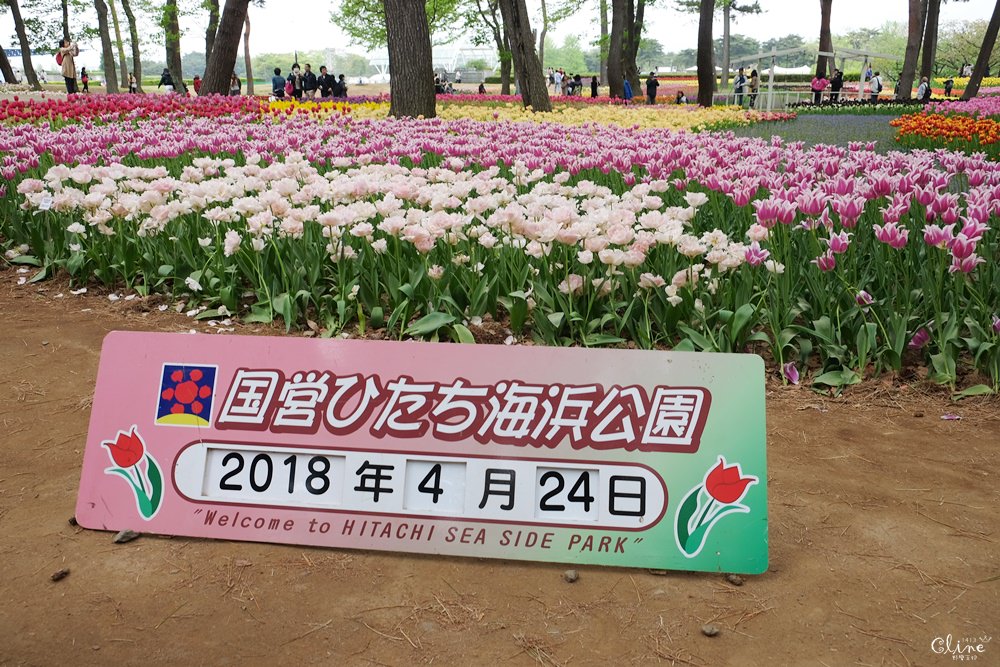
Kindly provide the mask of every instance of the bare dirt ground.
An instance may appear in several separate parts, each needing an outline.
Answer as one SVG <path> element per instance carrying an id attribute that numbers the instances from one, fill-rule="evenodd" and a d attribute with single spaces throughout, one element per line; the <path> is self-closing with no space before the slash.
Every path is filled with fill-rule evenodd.
<path id="1" fill-rule="evenodd" d="M 102 336 L 114 329 L 184 331 L 207 326 L 136 300 L 111 302 L 96 290 L 74 297 L 64 282 L 14 287 L 15 272 L 0 269 L 0 367 L 7 372 L 0 393 L 0 665 L 214 664 L 455 665 L 933 665 L 954 663 L 952 655 L 932 653 L 934 638 L 974 639 L 983 645 L 977 665 L 1000 664 L 1000 522 L 997 518 L 1000 430 L 1000 403 L 976 398 L 956 404 L 930 389 L 871 382 L 835 400 L 804 388 L 768 387 L 771 567 L 738 586 L 717 575 L 585 567 L 573 585 L 563 581 L 564 566 L 146 536 L 117 546 L 109 533 L 83 530 L 71 524 Z M 706 622 L 720 627 L 717 637 L 702 636 Z M 272 331 L 237 327 L 236 333 L 279 333 Z M 50 576 L 63 568 L 70 574 L 55 583 Z M 957 422 L 940 419 L 946 412 L 962 416 Z"/>

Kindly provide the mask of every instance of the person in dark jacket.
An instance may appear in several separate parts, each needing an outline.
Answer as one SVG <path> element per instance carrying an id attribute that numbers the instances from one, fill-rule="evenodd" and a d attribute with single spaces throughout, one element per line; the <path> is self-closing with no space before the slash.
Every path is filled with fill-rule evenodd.
<path id="1" fill-rule="evenodd" d="M 834 69 L 834 74 L 830 81 L 831 91 L 831 102 L 840 102 L 840 96 L 844 83 L 844 79 L 843 72 L 838 69 Z"/>
<path id="2" fill-rule="evenodd" d="M 344 74 L 340 74 L 337 83 L 337 87 L 334 92 L 334 97 L 347 98 L 347 86 Z"/>
<path id="3" fill-rule="evenodd" d="M 592 76 L 590 84 L 591 94 L 591 98 L 596 98 L 598 94 L 598 87 L 599 83 L 596 75 Z"/>
<path id="4" fill-rule="evenodd" d="M 311 69 L 311 65 L 306 62 L 303 74 L 303 86 L 304 96 L 308 99 L 312 99 L 315 97 L 318 86 L 318 81 L 316 75 Z"/>
<path id="5" fill-rule="evenodd" d="M 165 87 L 166 92 L 170 93 L 174 91 L 174 83 L 171 75 L 168 68 L 164 68 L 159 82 L 156 88 Z"/>
<path id="6" fill-rule="evenodd" d="M 321 66 L 320 70 L 320 74 L 317 79 L 317 83 L 320 97 L 323 98 L 331 97 L 336 81 L 334 77 L 328 73 L 326 66 Z"/>
<path id="7" fill-rule="evenodd" d="M 284 98 L 285 94 L 284 88 L 285 86 L 285 80 L 281 73 L 281 69 L 276 67 L 273 71 L 274 75 L 272 78 L 272 94 L 274 97 L 279 99 Z"/>
<path id="8" fill-rule="evenodd" d="M 659 83 L 655 75 L 655 72 L 651 71 L 645 83 L 646 87 L 647 104 L 654 105 L 656 104 L 656 100 L 657 90 Z"/>

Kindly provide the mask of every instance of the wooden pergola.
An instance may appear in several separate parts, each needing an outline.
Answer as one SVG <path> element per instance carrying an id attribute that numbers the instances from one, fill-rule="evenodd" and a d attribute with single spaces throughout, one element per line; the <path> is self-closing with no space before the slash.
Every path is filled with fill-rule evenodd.
<path id="1" fill-rule="evenodd" d="M 779 50 L 773 49 L 769 52 L 764 52 L 732 60 L 731 66 L 750 65 L 756 65 L 757 70 L 761 70 L 761 62 L 768 58 L 770 59 L 766 108 L 767 112 L 773 110 L 774 104 L 774 80 L 776 61 L 777 57 L 781 56 L 815 52 L 820 56 L 825 56 L 835 60 L 838 56 L 848 60 L 859 60 L 863 61 L 857 96 L 859 100 L 864 99 L 864 74 L 873 58 L 893 60 L 899 60 L 898 56 L 862 50 L 844 48 L 836 49 L 832 52 L 824 51 L 816 52 L 807 47 L 798 47 L 796 48 Z"/>

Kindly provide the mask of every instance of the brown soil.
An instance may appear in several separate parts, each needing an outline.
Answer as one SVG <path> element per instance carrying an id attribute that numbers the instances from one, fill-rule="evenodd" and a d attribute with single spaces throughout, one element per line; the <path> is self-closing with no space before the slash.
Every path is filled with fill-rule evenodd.
<path id="1" fill-rule="evenodd" d="M 996 516 L 1000 406 L 996 400 L 971 399 L 955 404 L 931 389 L 865 384 L 834 400 L 800 388 L 768 388 L 771 568 L 737 586 L 716 575 L 584 567 L 573 585 L 562 580 L 565 566 L 144 536 L 125 545 L 113 545 L 110 533 L 82 530 L 71 523 L 102 336 L 114 329 L 182 331 L 209 326 L 138 300 L 112 302 L 96 290 L 74 297 L 63 282 L 13 287 L 17 274 L 0 269 L 0 366 L 9 374 L 0 391 L 0 564 L 0 665 L 230 664 L 517 665 L 691 664 L 696 665 L 951 665 L 952 657 L 931 652 L 935 637 L 984 638 L 978 664 L 1000 664 L 1000 535 Z M 282 333 L 276 329 L 236 327 L 236 333 Z M 702 636 L 706 622 L 719 626 L 717 637 Z M 941 420 L 944 413 L 961 414 L 961 421 Z M 56 582 L 51 575 L 64 568 L 70 573 Z"/>

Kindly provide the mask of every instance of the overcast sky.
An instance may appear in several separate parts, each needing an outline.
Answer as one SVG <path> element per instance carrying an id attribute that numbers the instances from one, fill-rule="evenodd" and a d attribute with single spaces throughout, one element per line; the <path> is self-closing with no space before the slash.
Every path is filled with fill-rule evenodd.
<path id="1" fill-rule="evenodd" d="M 348 43 L 345 36 L 329 20 L 329 15 L 338 0 L 269 0 L 265 8 L 251 7 L 251 50 L 255 53 L 331 49 L 364 53 L 363 47 Z M 759 0 L 764 13 L 754 16 L 741 17 L 733 24 L 733 32 L 748 35 L 762 41 L 796 32 L 809 40 L 817 39 L 819 28 L 819 0 Z M 861 27 L 878 27 L 889 21 L 906 22 L 908 0 L 834 0 L 831 26 L 835 35 Z M 675 11 L 671 0 L 659 0 L 658 5 L 647 9 L 647 19 L 644 36 L 659 40 L 667 52 L 696 47 L 697 16 Z M 596 0 L 590 0 L 591 9 L 569 19 L 550 32 L 559 43 L 568 34 L 577 34 L 585 45 L 597 38 Z M 966 2 L 945 2 L 942 7 L 942 22 L 966 20 L 989 20 L 994 4 L 993 0 L 970 0 Z M 200 15 L 183 19 L 182 52 L 203 50 L 206 19 Z M 14 27 L 8 12 L 0 16 L 0 38 L 5 49 L 18 47 L 11 39 Z M 530 11 L 537 12 L 538 0 L 526 0 Z M 162 47 L 146 47 L 157 49 L 151 54 L 162 58 Z M 716 34 L 721 36 L 721 18 L 716 23 Z M 154 28 L 150 25 L 146 34 L 152 34 Z"/>

